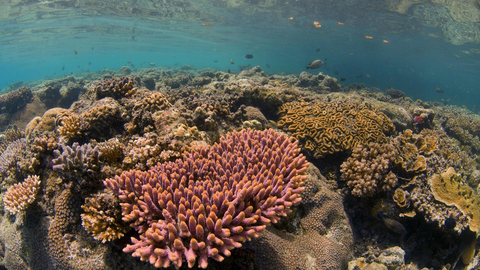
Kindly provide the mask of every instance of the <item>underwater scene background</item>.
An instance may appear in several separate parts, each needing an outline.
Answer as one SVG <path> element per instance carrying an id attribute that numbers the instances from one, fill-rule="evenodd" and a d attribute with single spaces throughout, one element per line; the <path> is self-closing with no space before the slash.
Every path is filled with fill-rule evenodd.
<path id="1" fill-rule="evenodd" d="M 477 238 L 480 231 L 480 118 L 478 109 L 480 98 L 480 0 L 195 0 L 130 0 L 124 1 L 62 0 L 0 0 L 0 269 L 10 269 L 334 269 L 480 269 Z"/>

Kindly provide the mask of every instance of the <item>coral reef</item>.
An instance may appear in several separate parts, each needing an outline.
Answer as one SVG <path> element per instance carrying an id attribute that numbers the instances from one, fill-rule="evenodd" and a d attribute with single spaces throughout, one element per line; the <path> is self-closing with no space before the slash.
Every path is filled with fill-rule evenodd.
<path id="1" fill-rule="evenodd" d="M 276 226 L 268 227 L 258 238 L 247 244 L 247 247 L 254 247 L 257 265 L 262 269 L 268 270 L 279 269 L 291 270 L 298 269 L 344 269 L 352 254 L 353 242 L 353 235 L 348 218 L 343 209 L 342 197 L 327 186 L 327 182 L 316 167 L 309 166 L 304 186 L 305 190 L 301 194 L 302 199 L 295 214 L 294 221 L 289 221 L 295 228 L 285 231 L 282 227 Z"/>
<path id="2" fill-rule="evenodd" d="M 381 144 L 372 142 L 367 145 L 359 145 L 353 149 L 352 154 L 341 166 L 341 175 L 340 179 L 347 182 L 347 184 L 352 190 L 353 195 L 361 197 L 369 197 L 381 191 L 388 191 L 397 185 L 397 176 L 392 172 L 393 162 L 397 154 L 397 153 L 393 145 L 388 143 Z"/>
<path id="3" fill-rule="evenodd" d="M 301 199 L 299 195 L 308 163 L 300 153 L 296 142 L 272 130 L 262 131 L 245 130 L 228 134 L 212 147 L 201 148 L 185 154 L 182 159 L 172 163 L 159 164 L 146 172 L 136 171 L 125 172 L 120 176 L 105 181 L 105 185 L 118 195 L 122 206 L 123 220 L 128 223 L 140 233 L 139 239 L 132 237 L 132 244 L 127 246 L 124 251 L 151 263 L 156 267 L 167 267 L 171 264 L 180 267 L 185 259 L 190 268 L 198 261 L 198 267 L 207 268 L 209 256 L 219 262 L 231 254 L 230 250 L 240 247 L 244 241 L 257 237 L 267 224 L 276 222 L 291 211 L 290 207 L 299 203 Z"/>
<path id="4" fill-rule="evenodd" d="M 93 93 L 98 101 L 99 100 L 106 97 L 111 97 L 115 99 L 119 99 L 133 95 L 137 89 L 134 85 L 135 83 L 133 77 L 122 77 L 117 79 L 113 78 L 112 79 L 104 80 L 92 86 L 88 91 L 88 93 Z"/>
<path id="5" fill-rule="evenodd" d="M 8 174 L 9 173 L 9 169 L 16 166 L 18 164 L 17 163 L 25 152 L 26 151 L 27 141 L 25 138 L 20 138 L 8 144 L 8 145 L 5 150 L 1 153 L 0 158 L 0 176 L 4 176 Z"/>
<path id="6" fill-rule="evenodd" d="M 119 201 L 117 197 L 110 193 L 101 193 L 91 197 L 87 197 L 85 200 L 85 204 L 81 206 L 85 213 L 81 213 L 82 225 L 86 231 L 92 234 L 96 240 L 100 240 L 103 243 L 120 238 L 128 231 L 128 227 L 123 224 L 121 220 L 121 213 L 119 205 Z"/>
<path id="7" fill-rule="evenodd" d="M 24 210 L 35 200 L 38 189 L 39 189 L 40 181 L 38 176 L 33 176 L 29 175 L 22 183 L 15 184 L 6 191 L 4 198 L 4 206 L 7 211 L 11 214 L 15 214 L 20 211 Z"/>
<path id="8" fill-rule="evenodd" d="M 6 94 L 0 95 L 0 114 L 7 113 L 11 114 L 21 110 L 25 108 L 27 104 L 33 101 L 33 94 L 31 90 L 26 87 L 21 88 Z"/>
<path id="9" fill-rule="evenodd" d="M 278 125 L 300 141 L 304 149 L 311 153 L 314 158 L 320 158 L 326 155 L 346 151 L 350 151 L 360 144 L 371 142 L 383 143 L 387 140 L 386 136 L 394 132 L 395 128 L 390 120 L 382 113 L 363 105 L 347 102 L 316 103 L 294 102 L 285 104 L 279 109 L 280 118 Z"/>
<path id="10" fill-rule="evenodd" d="M 429 178 L 428 181 L 435 199 L 447 205 L 457 207 L 469 220 L 469 226 L 470 230 L 477 233 L 477 236 L 480 232 L 480 199 L 468 185 L 462 182 L 462 179 L 455 175 L 455 170 L 450 166 L 443 174 L 436 174 Z"/>
<path id="11" fill-rule="evenodd" d="M 98 171 L 98 167 L 99 151 L 97 147 L 93 147 L 89 144 L 79 145 L 78 143 L 74 143 L 71 147 L 67 145 L 61 144 L 62 152 L 58 150 L 54 151 L 56 158 L 52 160 L 52 168 L 54 171 L 58 171 L 62 172 L 67 175 L 75 175 L 83 173 L 92 173 Z"/>

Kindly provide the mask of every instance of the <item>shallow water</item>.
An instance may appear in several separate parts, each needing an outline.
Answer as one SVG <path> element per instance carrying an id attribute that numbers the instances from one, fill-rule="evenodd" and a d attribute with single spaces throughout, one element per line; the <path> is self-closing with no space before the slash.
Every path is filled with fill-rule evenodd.
<path id="1" fill-rule="evenodd" d="M 464 105 L 470 108 L 480 100 L 478 92 L 480 54 L 476 43 L 452 44 L 443 36 L 440 28 L 426 27 L 412 19 L 411 13 L 403 15 L 383 10 L 360 10 L 361 2 L 347 1 L 340 12 L 334 12 L 332 7 L 315 11 L 296 3 L 295 9 L 259 2 L 257 13 L 251 11 L 256 5 L 246 3 L 239 7 L 222 6 L 220 2 L 199 2 L 189 9 L 185 8 L 185 17 L 178 11 L 169 18 L 142 15 L 120 14 L 114 10 L 98 8 L 94 9 L 94 1 L 55 1 L 48 3 L 10 5 L 10 12 L 5 11 L 0 25 L 0 89 L 18 81 L 28 82 L 34 80 L 62 77 L 72 74 L 94 72 L 107 68 L 116 70 L 125 65 L 143 68 L 154 62 L 157 67 L 173 67 L 188 65 L 197 68 L 238 71 L 239 66 L 258 65 L 269 74 L 298 74 L 305 70 L 305 65 L 315 59 L 326 60 L 327 65 L 310 73 L 320 72 L 346 80 L 342 84 L 361 83 L 384 90 L 390 87 L 401 90 L 414 99 L 433 101 L 451 100 L 449 104 Z M 192 8 L 199 14 L 197 18 L 188 13 Z M 254 54 L 254 59 L 244 59 L 244 54 Z M 314 20 L 319 22 L 322 27 L 316 29 L 313 25 Z M 439 94 L 434 91 L 439 86 L 445 93 Z M 202 26 L 203 22 L 213 24 L 213 28 Z M 391 28 L 394 24 L 411 30 Z M 137 4 L 140 14 L 143 5 Z M 235 65 L 230 65 L 230 59 L 235 61 Z M 346 25 L 336 25 L 341 21 Z"/>

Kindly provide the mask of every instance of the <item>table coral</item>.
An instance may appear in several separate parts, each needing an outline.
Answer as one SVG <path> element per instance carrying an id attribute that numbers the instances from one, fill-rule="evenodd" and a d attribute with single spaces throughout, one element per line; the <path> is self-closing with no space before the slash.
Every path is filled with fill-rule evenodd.
<path id="1" fill-rule="evenodd" d="M 352 154 L 341 166 L 341 180 L 346 181 L 348 186 L 352 188 L 352 194 L 359 197 L 369 197 L 380 191 L 387 191 L 396 186 L 397 182 L 397 176 L 391 171 L 394 159 L 397 154 L 396 150 L 392 144 L 380 144 L 371 142 L 367 146 L 359 145 L 354 149 Z"/>
<path id="2" fill-rule="evenodd" d="M 29 175 L 22 183 L 15 184 L 6 191 L 4 199 L 5 209 L 11 214 L 16 214 L 16 213 L 26 209 L 35 199 L 40 183 L 39 177 L 35 175 L 33 176 Z"/>
<path id="3" fill-rule="evenodd" d="M 230 255 L 230 250 L 241 247 L 242 243 L 258 236 L 268 224 L 276 222 L 291 211 L 290 207 L 299 203 L 305 173 L 308 163 L 298 147 L 296 142 L 286 136 L 271 130 L 261 131 L 243 130 L 228 134 L 213 146 L 193 150 L 184 154 L 182 159 L 157 165 L 148 171 L 129 171 L 104 182 L 106 186 L 119 196 L 124 220 L 140 234 L 139 238 L 132 237 L 132 243 L 123 250 L 144 261 L 148 261 L 156 267 L 167 267 L 172 264 L 179 268 L 185 259 L 190 269 L 198 261 L 199 268 L 207 268 L 209 257 L 219 261 Z"/>
<path id="4" fill-rule="evenodd" d="M 395 127 L 385 114 L 377 111 L 373 108 L 371 109 L 364 105 L 347 102 L 335 102 L 327 103 L 319 102 L 313 103 L 299 102 L 285 103 L 279 110 L 280 119 L 277 125 L 290 133 L 301 142 L 303 148 L 313 155 L 314 158 L 320 158 L 326 155 L 351 150 L 359 144 L 371 142 L 383 143 L 387 140 L 386 136 L 394 132 Z"/>

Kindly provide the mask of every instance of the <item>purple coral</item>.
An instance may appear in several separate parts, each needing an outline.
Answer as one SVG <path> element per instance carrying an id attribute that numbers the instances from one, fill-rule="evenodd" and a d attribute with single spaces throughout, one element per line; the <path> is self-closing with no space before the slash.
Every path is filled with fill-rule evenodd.
<path id="1" fill-rule="evenodd" d="M 308 163 L 298 147 L 296 142 L 286 136 L 270 129 L 265 131 L 244 130 L 228 134 L 220 139 L 219 143 L 209 147 L 197 149 L 183 155 L 183 159 L 158 165 L 145 172 L 132 170 L 114 178 L 105 180 L 104 184 L 119 196 L 125 221 L 138 231 L 140 238 L 132 238 L 133 243 L 124 248 L 124 252 L 132 252 L 134 257 L 139 257 L 143 261 L 148 261 L 156 267 L 168 267 L 171 263 L 179 268 L 185 259 L 191 269 L 198 259 L 198 267 L 207 268 L 209 257 L 219 261 L 230 255 L 230 250 L 241 247 L 242 243 L 255 237 L 271 222 L 275 223 L 283 216 L 291 212 L 290 207 L 299 203 L 301 199 L 299 194 L 303 189 L 304 176 Z"/>

